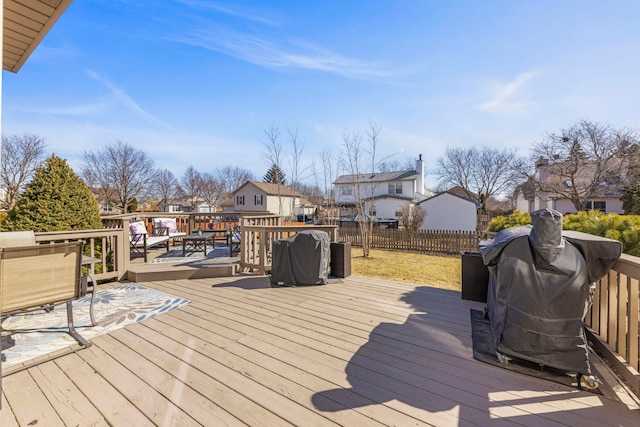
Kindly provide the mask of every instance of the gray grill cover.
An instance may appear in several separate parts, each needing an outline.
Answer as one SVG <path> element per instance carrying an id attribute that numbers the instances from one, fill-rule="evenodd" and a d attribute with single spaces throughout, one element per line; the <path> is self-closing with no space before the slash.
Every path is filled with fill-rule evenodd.
<path id="1" fill-rule="evenodd" d="M 318 230 L 300 231 L 290 238 L 274 241 L 272 246 L 273 252 L 271 276 L 271 286 L 319 285 L 326 284 L 328 277 L 329 253 L 330 242 L 328 233 Z"/>
<path id="2" fill-rule="evenodd" d="M 583 328 L 583 321 L 590 304 L 595 282 L 604 277 L 621 253 L 621 242 L 575 231 L 562 231 L 562 214 L 548 208 L 531 213 L 532 225 L 514 227 L 500 231 L 493 239 L 480 242 L 480 250 L 491 275 L 487 298 L 487 305 L 495 346 L 498 352 L 569 372 L 590 374 L 587 346 Z"/>

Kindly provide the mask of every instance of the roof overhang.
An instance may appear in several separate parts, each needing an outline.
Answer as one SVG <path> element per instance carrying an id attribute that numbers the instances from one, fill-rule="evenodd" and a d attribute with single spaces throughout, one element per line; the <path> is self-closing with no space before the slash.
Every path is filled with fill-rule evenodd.
<path id="1" fill-rule="evenodd" d="M 34 50 L 73 0 L 3 0 L 3 69 L 14 73 L 18 72 Z"/>

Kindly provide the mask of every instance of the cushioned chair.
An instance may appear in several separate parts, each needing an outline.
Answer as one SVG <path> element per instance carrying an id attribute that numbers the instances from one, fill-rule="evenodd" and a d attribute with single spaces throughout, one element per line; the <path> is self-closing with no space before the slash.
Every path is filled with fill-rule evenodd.
<path id="1" fill-rule="evenodd" d="M 153 231 L 155 236 L 169 236 L 174 245 L 179 240 L 186 236 L 186 232 L 181 232 L 177 227 L 176 218 L 154 218 L 153 222 L 154 226 Z"/>
<path id="2" fill-rule="evenodd" d="M 134 221 L 129 224 L 130 232 L 130 247 L 132 256 L 143 256 L 146 263 L 148 260 L 148 249 L 157 246 L 165 246 L 168 253 L 169 249 L 169 244 L 170 236 L 148 236 L 146 226 L 143 221 Z"/>

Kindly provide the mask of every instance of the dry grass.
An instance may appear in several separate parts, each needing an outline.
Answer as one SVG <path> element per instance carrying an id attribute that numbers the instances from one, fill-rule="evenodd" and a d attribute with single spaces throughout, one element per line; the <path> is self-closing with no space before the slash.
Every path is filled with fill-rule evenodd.
<path id="1" fill-rule="evenodd" d="M 352 247 L 352 274 L 357 275 L 410 283 L 428 285 L 434 287 L 461 291 L 461 260 L 460 256 L 435 255 L 420 253 L 372 249 L 368 258 L 362 257 L 362 249 L 358 247 Z"/>

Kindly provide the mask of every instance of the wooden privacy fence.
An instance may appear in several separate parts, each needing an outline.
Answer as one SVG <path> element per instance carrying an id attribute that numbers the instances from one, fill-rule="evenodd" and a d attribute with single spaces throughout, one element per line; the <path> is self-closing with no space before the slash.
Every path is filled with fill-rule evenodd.
<path id="1" fill-rule="evenodd" d="M 404 250 L 456 254 L 463 252 L 477 252 L 481 233 L 474 231 L 440 231 L 424 230 L 414 231 L 395 229 L 373 229 L 371 247 L 381 249 Z M 338 240 L 344 242 L 351 242 L 352 246 L 362 246 L 360 231 L 357 227 L 339 227 Z"/>

